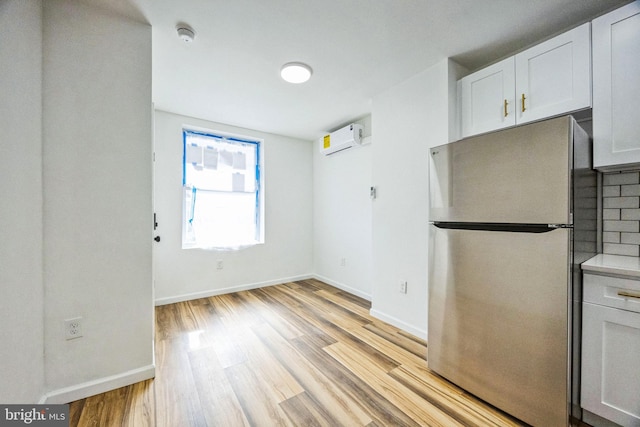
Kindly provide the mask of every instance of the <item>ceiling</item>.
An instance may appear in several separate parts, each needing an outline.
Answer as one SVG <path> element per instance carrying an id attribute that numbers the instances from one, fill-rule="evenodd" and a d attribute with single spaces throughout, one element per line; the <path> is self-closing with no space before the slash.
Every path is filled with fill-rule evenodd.
<path id="1" fill-rule="evenodd" d="M 153 100 L 157 109 L 261 131 L 311 140 L 350 122 L 370 114 L 372 97 L 449 57 L 472 71 L 624 4 L 630 0 L 179 0 L 85 0 L 149 22 L 153 29 Z M 306 62 L 314 69 L 310 82 L 296 85 L 282 81 L 279 72 L 282 64 L 294 61 Z M 188 45 L 178 38 L 176 28 L 177 23 L 187 23 L 196 31 L 195 40 Z"/>

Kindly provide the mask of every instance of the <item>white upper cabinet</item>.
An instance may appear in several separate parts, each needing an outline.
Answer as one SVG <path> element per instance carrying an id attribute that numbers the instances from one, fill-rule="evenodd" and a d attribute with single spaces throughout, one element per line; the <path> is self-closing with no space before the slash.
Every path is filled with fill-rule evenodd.
<path id="1" fill-rule="evenodd" d="M 460 80 L 461 100 L 462 136 L 464 137 L 506 127 L 515 125 L 514 93 L 515 77 L 514 58 L 512 57 L 483 69 Z"/>
<path id="2" fill-rule="evenodd" d="M 610 169 L 622 169 L 640 163 L 640 110 L 634 106 L 640 98 L 640 1 L 636 1 L 610 13 L 593 20 L 593 123 L 594 145 L 594 167 L 605 170 Z"/>
<path id="3" fill-rule="evenodd" d="M 586 23 L 581 26 L 531 48 L 521 53 L 465 77 L 460 81 L 461 123 L 462 138 L 540 119 L 591 107 L 591 65 L 590 24 Z"/>
<path id="4" fill-rule="evenodd" d="M 517 123 L 524 123 L 569 112 L 591 107 L 591 67 L 590 24 L 586 23 L 574 29 L 533 47 L 515 56 L 516 71 Z"/>

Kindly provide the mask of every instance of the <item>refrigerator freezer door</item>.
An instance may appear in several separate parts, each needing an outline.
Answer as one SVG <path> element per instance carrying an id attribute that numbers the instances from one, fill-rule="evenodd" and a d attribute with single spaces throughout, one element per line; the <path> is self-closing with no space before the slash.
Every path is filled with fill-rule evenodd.
<path id="1" fill-rule="evenodd" d="M 537 426 L 566 426 L 568 419 L 568 380 L 569 310 L 568 265 L 570 229 L 557 229 L 543 233 L 502 232 L 436 228 L 432 224 L 430 232 L 430 271 L 428 336 L 429 344 L 428 365 L 433 370 L 461 387 L 529 424 Z"/>
<path id="2" fill-rule="evenodd" d="M 430 174 L 430 221 L 517 223 L 551 223 L 570 224 L 570 175 L 572 154 L 573 118 L 566 116 L 463 140 L 431 149 Z"/>

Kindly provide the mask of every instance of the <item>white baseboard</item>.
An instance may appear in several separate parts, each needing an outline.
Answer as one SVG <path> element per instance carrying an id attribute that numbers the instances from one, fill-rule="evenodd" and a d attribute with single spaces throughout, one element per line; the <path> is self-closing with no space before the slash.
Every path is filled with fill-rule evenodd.
<path id="1" fill-rule="evenodd" d="M 273 280 L 241 285 L 218 289 L 207 290 L 200 292 L 185 294 L 169 297 L 155 299 L 155 305 L 157 306 L 192 300 L 201 298 L 205 298 L 217 295 L 221 295 L 245 290 L 249 290 L 269 286 L 306 279 L 313 278 L 314 276 L 310 274 L 304 275 Z"/>
<path id="2" fill-rule="evenodd" d="M 149 365 L 144 367 L 132 370 L 119 374 L 56 390 L 46 393 L 40 400 L 39 404 L 60 404 L 67 403 L 126 386 L 155 377 L 155 365 Z"/>
<path id="3" fill-rule="evenodd" d="M 314 274 L 313 278 L 321 281 L 328 284 L 345 291 L 362 298 L 368 301 L 371 301 L 371 295 L 354 288 L 352 288 L 346 285 L 328 278 L 320 275 Z"/>
<path id="4" fill-rule="evenodd" d="M 417 328 L 411 325 L 392 316 L 390 316 L 380 311 L 373 309 L 370 310 L 370 315 L 405 331 L 417 337 L 422 339 L 427 340 L 427 331 L 423 329 Z"/>

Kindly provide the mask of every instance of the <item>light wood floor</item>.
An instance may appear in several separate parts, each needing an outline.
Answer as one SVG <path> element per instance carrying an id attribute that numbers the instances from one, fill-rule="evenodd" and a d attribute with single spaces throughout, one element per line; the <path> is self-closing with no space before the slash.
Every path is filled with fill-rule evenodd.
<path id="1" fill-rule="evenodd" d="M 429 371 L 426 360 L 427 347 L 425 342 L 369 316 L 369 302 L 315 280 L 308 280 L 156 307 L 156 379 L 70 403 L 71 426 L 211 426 L 215 427 L 262 426 L 522 426 L 519 422 L 478 400 Z"/>

